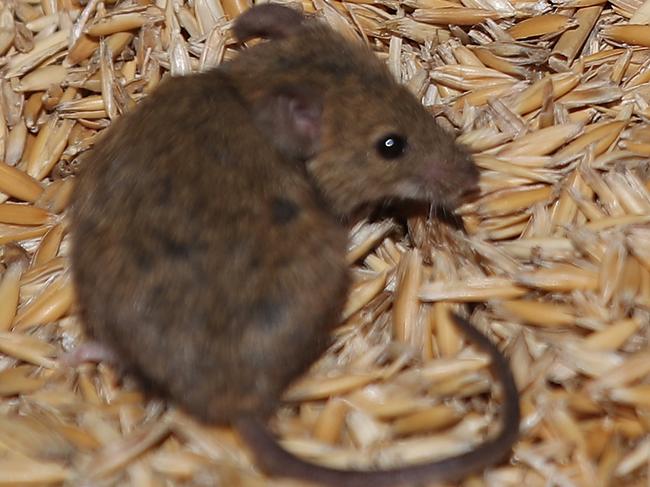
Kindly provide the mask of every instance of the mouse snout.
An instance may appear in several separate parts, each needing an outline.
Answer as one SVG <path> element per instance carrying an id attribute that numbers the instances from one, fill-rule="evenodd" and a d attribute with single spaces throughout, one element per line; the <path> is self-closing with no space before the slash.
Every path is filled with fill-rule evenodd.
<path id="1" fill-rule="evenodd" d="M 454 207 L 459 205 L 478 191 L 479 171 L 470 155 L 463 151 L 456 150 L 443 160 L 435 160 L 430 163 L 425 182 L 431 188 L 438 188 L 439 202 L 445 205 Z"/>
<path id="2" fill-rule="evenodd" d="M 464 153 L 459 157 L 458 157 L 455 163 L 457 171 L 461 173 L 461 179 L 463 179 L 463 184 L 461 184 L 461 194 L 468 194 L 478 190 L 479 176 L 479 171 L 472 157 L 469 154 Z"/>

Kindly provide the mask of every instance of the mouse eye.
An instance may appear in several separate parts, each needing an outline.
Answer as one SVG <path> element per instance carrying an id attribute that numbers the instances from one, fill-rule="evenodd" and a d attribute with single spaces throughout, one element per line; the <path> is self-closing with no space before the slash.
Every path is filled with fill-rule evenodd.
<path id="1" fill-rule="evenodd" d="M 376 149 L 381 156 L 386 159 L 395 159 L 401 156 L 405 152 L 407 145 L 406 138 L 398 134 L 392 133 L 381 137 L 376 144 Z"/>

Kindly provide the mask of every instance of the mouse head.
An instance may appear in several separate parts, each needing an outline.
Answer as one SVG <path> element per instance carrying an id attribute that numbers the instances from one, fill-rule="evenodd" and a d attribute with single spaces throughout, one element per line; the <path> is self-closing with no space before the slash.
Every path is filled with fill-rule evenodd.
<path id="1" fill-rule="evenodd" d="M 327 104 L 324 109 L 319 152 L 306 164 L 321 190 L 339 213 L 345 214 L 364 204 L 395 199 L 419 200 L 449 208 L 455 207 L 466 194 L 477 188 L 478 172 L 469 154 L 454 142 L 454 136 L 444 131 L 411 93 L 390 79 L 373 86 L 369 83 L 349 86 L 340 86 L 339 94 L 350 104 Z"/>
<path id="2" fill-rule="evenodd" d="M 341 216 L 349 215 L 361 206 L 393 199 L 425 200 L 437 205 L 454 207 L 463 195 L 476 187 L 478 172 L 469 154 L 454 142 L 454 137 L 442 129 L 414 96 L 405 88 L 396 82 L 383 63 L 366 46 L 348 41 L 328 27 L 315 20 L 307 20 L 295 11 L 277 5 L 267 4 L 251 9 L 240 17 L 234 28 L 240 40 L 262 34 L 273 40 L 254 47 L 225 67 L 235 79 L 251 106 L 252 113 L 260 128 L 288 159 L 304 161 L 311 177 L 335 212 Z"/>

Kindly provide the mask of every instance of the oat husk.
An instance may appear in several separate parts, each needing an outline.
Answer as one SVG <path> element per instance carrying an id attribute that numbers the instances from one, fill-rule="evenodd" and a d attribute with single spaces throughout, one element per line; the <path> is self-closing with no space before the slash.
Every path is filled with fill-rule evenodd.
<path id="1" fill-rule="evenodd" d="M 521 394 L 522 434 L 510 460 L 468 479 L 463 485 L 518 486 L 648 486 L 650 462 L 650 186 L 648 159 L 650 155 L 650 7 L 639 0 L 569 0 L 556 2 L 421 0 L 342 3 L 304 0 L 303 5 L 349 37 L 362 37 L 386 60 L 393 74 L 421 97 L 434 116 L 471 149 L 482 172 L 481 194 L 458 210 L 466 234 L 424 214 L 400 223 L 391 219 L 360 223 L 352 229 L 348 259 L 355 279 L 330 351 L 285 394 L 286 403 L 270 422 L 286 448 L 319 463 L 344 467 L 393 466 L 452 455 L 496 432 L 500 400 L 484 356 L 471 347 L 446 318 L 450 309 L 462 309 L 509 357 Z M 208 69 L 235 55 L 228 22 L 249 5 L 245 0 L 176 2 L 22 1 L 0 1 L 0 231 L 2 266 L 0 283 L 0 485 L 292 485 L 299 483 L 267 479 L 257 470 L 245 446 L 229 428 L 206 428 L 160 401 L 146 401 L 129 379 L 103 364 L 66 368 L 60 358 L 83 341 L 70 278 L 67 209 L 79 159 L 107 126 L 156 88 L 162 77 Z"/>

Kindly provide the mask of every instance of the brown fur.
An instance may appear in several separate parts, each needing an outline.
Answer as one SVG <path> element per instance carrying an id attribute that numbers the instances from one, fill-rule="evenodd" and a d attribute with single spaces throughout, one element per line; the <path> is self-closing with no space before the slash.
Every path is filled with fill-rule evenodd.
<path id="1" fill-rule="evenodd" d="M 477 185 L 478 173 L 469 155 L 454 142 L 454 137 L 440 128 L 422 106 L 406 88 L 396 82 L 381 61 L 364 45 L 351 43 L 320 22 L 311 19 L 292 35 L 255 46 L 222 68 L 252 105 L 263 103 L 264 97 L 275 92 L 295 88 L 311 93 L 314 100 L 322 102 L 323 110 L 321 138 L 315 156 L 307 163 L 316 185 L 325 196 L 332 209 L 340 215 L 349 215 L 358 205 L 396 198 L 407 198 L 424 200 L 450 207 L 455 206 L 462 195 Z M 394 161 L 386 161 L 377 155 L 374 145 L 380 136 L 389 132 L 407 135 L 409 147 L 404 157 Z"/>
<path id="2" fill-rule="evenodd" d="M 266 142 L 250 120 L 236 93 L 218 71 L 206 75 L 175 79 L 164 86 L 132 114 L 116 122 L 107 137 L 97 145 L 78 182 L 73 217 L 74 270 L 85 321 L 92 336 L 114 349 L 125 365 L 148 383 L 206 422 L 228 422 L 245 412 L 267 415 L 276 407 L 279 395 L 291 380 L 304 371 L 326 347 L 329 326 L 335 324 L 347 285 L 344 258 L 346 233 L 322 207 L 307 181 Z M 223 130 L 225 120 L 238 130 Z"/>
<path id="3" fill-rule="evenodd" d="M 292 26 L 268 24 L 297 18 L 281 6 L 256 7 L 241 17 L 240 38 L 264 32 L 277 38 L 249 49 L 214 71 L 167 81 L 132 113 L 116 121 L 87 158 L 76 188 L 72 213 L 73 267 L 83 318 L 90 335 L 113 350 L 124 366 L 149 386 L 205 422 L 234 424 L 254 447 L 268 470 L 340 486 L 367 485 L 372 477 L 314 467 L 284 453 L 256 422 L 273 412 L 283 390 L 326 350 L 330 327 L 337 322 L 349 286 L 345 258 L 347 229 L 340 223 L 360 207 L 398 198 L 418 199 L 451 206 L 476 185 L 478 173 L 469 156 L 434 121 L 414 97 L 392 79 L 385 67 L 364 46 L 351 44 L 319 22 L 305 21 Z M 507 391 L 508 415 L 503 432 L 480 450 L 438 463 L 374 474 L 373 486 L 453 477 L 489 464 L 507 451 L 516 436 L 519 415 L 514 382 L 498 350 L 467 324 L 477 343 L 490 353 Z M 388 133 L 407 138 L 406 150 L 397 158 L 384 158 L 376 145 Z"/>

